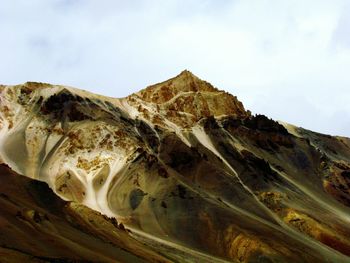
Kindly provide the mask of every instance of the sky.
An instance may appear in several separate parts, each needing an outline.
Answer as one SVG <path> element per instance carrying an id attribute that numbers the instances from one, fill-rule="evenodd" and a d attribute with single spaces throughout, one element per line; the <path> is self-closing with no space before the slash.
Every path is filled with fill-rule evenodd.
<path id="1" fill-rule="evenodd" d="M 146 0 L 0 0 L 0 83 L 8 85 L 34 81 L 73 86 L 111 97 L 124 97 L 149 85 L 171 78 L 186 69 L 217 87 L 237 96 L 251 112 L 264 114 L 276 120 L 280 120 L 326 134 L 350 136 L 350 1 L 345 0 Z"/>

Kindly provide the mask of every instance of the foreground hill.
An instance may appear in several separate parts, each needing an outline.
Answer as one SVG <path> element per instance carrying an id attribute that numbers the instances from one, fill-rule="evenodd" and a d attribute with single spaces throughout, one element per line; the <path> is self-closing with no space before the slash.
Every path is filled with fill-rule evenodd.
<path id="1" fill-rule="evenodd" d="M 47 183 L 57 195 L 75 205 L 82 204 L 122 223 L 129 231 L 120 239 L 135 238 L 145 245 L 141 251 L 155 254 L 139 255 L 132 248 L 127 251 L 147 260 L 166 260 L 182 262 L 205 262 L 226 261 L 249 262 L 348 262 L 350 254 L 350 139 L 323 135 L 290 125 L 276 122 L 262 115 L 252 116 L 237 98 L 198 78 L 188 71 L 184 71 L 173 79 L 154 85 L 122 99 L 104 97 L 73 88 L 40 83 L 27 83 L 15 86 L 0 86 L 0 159 L 15 172 Z M 5 238 L 17 238 L 17 232 L 9 232 Z M 30 248 L 18 247 L 20 251 L 31 254 Z"/>
<path id="2" fill-rule="evenodd" d="M 60 199 L 45 183 L 29 179 L 13 172 L 6 165 L 0 165 L 0 203 L 1 207 L 0 220 L 1 228 L 0 243 L 0 254 L 1 262 L 74 262 L 78 261 L 84 262 L 96 260 L 106 262 L 170 262 L 170 261 L 156 253 L 150 248 L 133 239 L 125 228 L 114 219 L 110 219 L 87 207 L 73 202 L 67 202 Z"/>

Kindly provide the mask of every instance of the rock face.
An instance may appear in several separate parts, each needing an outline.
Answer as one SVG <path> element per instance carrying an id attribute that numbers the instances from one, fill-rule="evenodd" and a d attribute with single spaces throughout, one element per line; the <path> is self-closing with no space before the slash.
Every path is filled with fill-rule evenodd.
<path id="1" fill-rule="evenodd" d="M 348 138 L 328 136 L 274 121 L 262 115 L 252 116 L 237 98 L 212 86 L 185 70 L 173 79 L 154 85 L 122 99 L 104 97 L 73 88 L 40 83 L 26 83 L 20 86 L 0 86 L 0 159 L 15 172 L 47 183 L 58 196 L 67 201 L 74 201 L 74 206 L 83 205 L 77 212 L 93 209 L 122 223 L 129 231 L 120 239 L 135 238 L 144 244 L 149 257 L 141 255 L 129 248 L 129 252 L 150 261 L 163 260 L 179 262 L 350 262 L 350 142 Z M 22 253 L 39 256 L 28 248 L 17 247 Z M 16 232 L 8 232 L 6 240 L 16 237 Z M 50 257 L 43 252 L 42 257 Z"/>

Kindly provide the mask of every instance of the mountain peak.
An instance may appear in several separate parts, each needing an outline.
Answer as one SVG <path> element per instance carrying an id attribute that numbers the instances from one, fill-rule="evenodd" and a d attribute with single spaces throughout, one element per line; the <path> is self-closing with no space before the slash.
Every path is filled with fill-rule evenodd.
<path id="1" fill-rule="evenodd" d="M 182 75 L 186 75 L 196 77 L 190 70 L 185 69 L 185 70 L 182 71 L 178 76 Z"/>
<path id="2" fill-rule="evenodd" d="M 158 103 L 164 103 L 170 100 L 176 96 L 178 96 L 182 93 L 212 92 L 218 93 L 221 90 L 216 89 L 213 85 L 201 79 L 188 70 L 184 70 L 178 75 L 163 82 L 152 85 L 144 89 L 137 93 L 144 101 Z"/>
<path id="3" fill-rule="evenodd" d="M 178 79 L 178 78 L 182 79 L 186 78 L 187 79 L 197 80 L 201 81 L 201 79 L 195 75 L 190 71 L 186 69 L 184 70 L 179 74 L 175 77 L 174 78 L 174 79 Z"/>
<path id="4" fill-rule="evenodd" d="M 250 112 L 245 110 L 243 104 L 234 96 L 224 91 L 218 89 L 208 82 L 201 79 L 188 70 L 184 70 L 178 75 L 163 82 L 152 85 L 129 97 L 129 102 L 142 109 L 141 103 L 152 104 L 147 106 L 156 105 L 156 112 L 161 112 L 161 116 L 165 114 L 172 121 L 181 126 L 185 127 L 190 126 L 202 118 L 211 116 L 218 117 L 224 115 L 228 115 L 235 116 L 239 118 L 245 118 L 250 116 Z"/>

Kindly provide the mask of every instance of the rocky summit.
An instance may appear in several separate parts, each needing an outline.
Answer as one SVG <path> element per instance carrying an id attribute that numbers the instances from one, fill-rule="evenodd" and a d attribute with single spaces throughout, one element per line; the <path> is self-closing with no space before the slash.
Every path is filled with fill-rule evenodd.
<path id="1" fill-rule="evenodd" d="M 263 115 L 252 115 L 235 96 L 218 89 L 186 70 L 176 77 L 148 87 L 127 97 L 119 99 L 101 96 L 70 87 L 30 82 L 21 85 L 0 87 L 0 262 L 258 262 L 350 262 L 350 139 L 326 135 L 272 120 Z"/>

